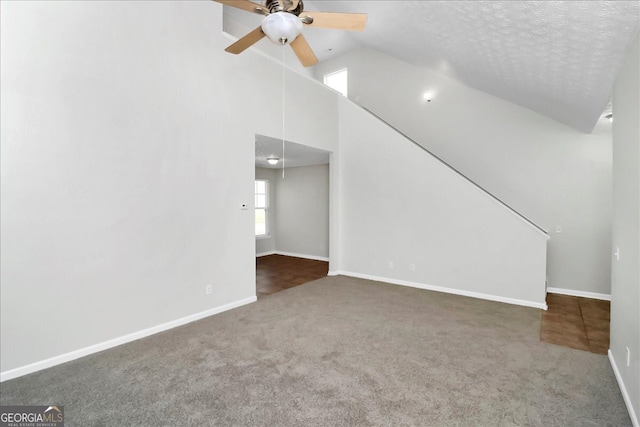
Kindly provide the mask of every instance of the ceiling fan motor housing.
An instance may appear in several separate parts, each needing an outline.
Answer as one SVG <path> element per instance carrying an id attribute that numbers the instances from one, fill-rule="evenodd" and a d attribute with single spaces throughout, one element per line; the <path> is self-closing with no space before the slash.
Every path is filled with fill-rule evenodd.
<path id="1" fill-rule="evenodd" d="M 304 10 L 304 8 L 302 0 L 299 1 L 296 7 L 292 9 L 293 3 L 289 0 L 283 0 L 282 4 L 279 0 L 266 0 L 266 8 L 270 13 L 285 12 L 291 13 L 297 16 Z"/>

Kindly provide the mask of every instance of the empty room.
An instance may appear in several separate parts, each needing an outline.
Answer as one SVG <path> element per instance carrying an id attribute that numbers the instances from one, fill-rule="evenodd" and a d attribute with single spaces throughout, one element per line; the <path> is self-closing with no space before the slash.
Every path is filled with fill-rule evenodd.
<path id="1" fill-rule="evenodd" d="M 120 1 L 1 1 L 0 6 L 0 426 L 42 420 L 53 426 L 194 426 L 198 425 L 357 426 L 640 426 L 640 1 L 338 1 L 320 0 Z M 301 275 L 301 261 L 322 263 L 313 276 Z M 261 270 L 265 260 L 289 260 L 275 272 Z"/>

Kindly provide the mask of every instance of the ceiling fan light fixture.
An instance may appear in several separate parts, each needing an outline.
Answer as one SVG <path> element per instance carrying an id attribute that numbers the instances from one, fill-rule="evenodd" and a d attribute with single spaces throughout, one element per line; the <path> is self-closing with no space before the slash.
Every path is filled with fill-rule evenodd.
<path id="1" fill-rule="evenodd" d="M 278 45 L 284 45 L 289 44 L 295 40 L 301 33 L 303 28 L 303 24 L 297 16 L 287 12 L 276 12 L 265 17 L 262 23 L 262 30 L 267 37 L 274 43 Z"/>
<path id="2" fill-rule="evenodd" d="M 267 157 L 267 162 L 271 165 L 275 165 L 279 162 L 279 158 L 275 157 L 269 157 L 268 159 Z"/>

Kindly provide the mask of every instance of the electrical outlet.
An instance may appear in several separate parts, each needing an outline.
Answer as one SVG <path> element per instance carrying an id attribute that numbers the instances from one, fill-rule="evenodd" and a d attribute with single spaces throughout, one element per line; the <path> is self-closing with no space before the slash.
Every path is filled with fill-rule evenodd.
<path id="1" fill-rule="evenodd" d="M 409 266 L 409 268 L 411 271 L 415 271 L 416 267 L 415 264 L 411 263 Z"/>
<path id="2" fill-rule="evenodd" d="M 207 295 L 211 295 L 212 293 L 212 285 L 207 285 L 205 288 L 205 294 Z"/>
<path id="3" fill-rule="evenodd" d="M 630 365 L 630 351 L 629 347 L 626 347 L 626 364 L 628 368 Z"/>

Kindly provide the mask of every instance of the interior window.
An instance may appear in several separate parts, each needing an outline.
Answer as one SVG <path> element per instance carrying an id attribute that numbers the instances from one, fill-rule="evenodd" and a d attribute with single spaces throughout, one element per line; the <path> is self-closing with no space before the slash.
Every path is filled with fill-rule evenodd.
<path id="1" fill-rule="evenodd" d="M 346 97 L 348 94 L 348 79 L 347 68 L 331 73 L 324 75 L 324 84 L 336 90 L 341 93 Z"/>

